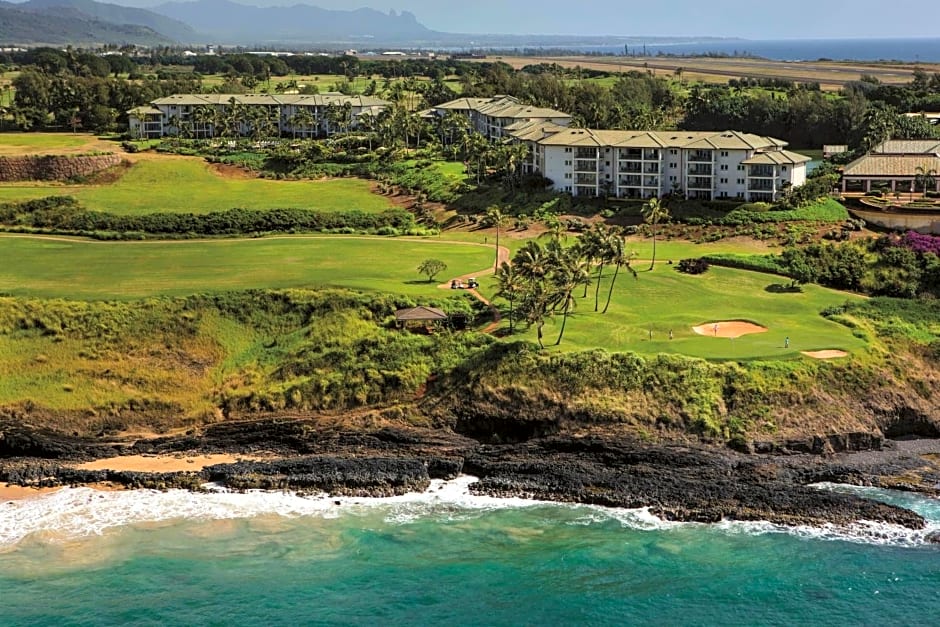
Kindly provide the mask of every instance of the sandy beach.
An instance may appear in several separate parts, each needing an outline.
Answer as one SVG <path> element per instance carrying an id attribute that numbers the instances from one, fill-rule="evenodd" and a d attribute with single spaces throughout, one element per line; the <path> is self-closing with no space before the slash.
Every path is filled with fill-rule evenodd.
<path id="1" fill-rule="evenodd" d="M 229 454 L 209 454 L 189 456 L 158 456 L 144 455 L 122 456 L 97 460 L 73 466 L 81 470 L 104 470 L 153 473 L 188 472 L 198 472 L 209 466 L 220 464 L 234 463 L 238 461 L 257 461 L 262 458 L 247 456 L 237 456 Z"/>
<path id="2" fill-rule="evenodd" d="M 17 486 L 0 485 L 0 502 L 3 502 L 33 498 L 58 491 L 60 487 L 44 488 L 36 488 Z"/>

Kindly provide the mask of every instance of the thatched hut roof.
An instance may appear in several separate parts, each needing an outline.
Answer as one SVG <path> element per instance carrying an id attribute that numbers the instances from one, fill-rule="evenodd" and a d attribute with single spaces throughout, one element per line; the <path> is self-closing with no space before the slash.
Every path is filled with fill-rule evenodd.
<path id="1" fill-rule="evenodd" d="M 438 321 L 447 320 L 448 315 L 441 310 L 433 307 L 419 306 L 419 307 L 397 310 L 395 313 L 396 320 L 400 322 L 415 321 Z"/>

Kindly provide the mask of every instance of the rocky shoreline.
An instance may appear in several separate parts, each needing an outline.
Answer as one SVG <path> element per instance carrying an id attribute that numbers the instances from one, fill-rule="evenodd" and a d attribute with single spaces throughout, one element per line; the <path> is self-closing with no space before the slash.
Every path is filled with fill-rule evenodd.
<path id="1" fill-rule="evenodd" d="M 849 495 L 839 494 L 808 487 L 815 482 L 834 482 L 914 491 L 940 497 L 940 440 L 878 441 L 878 450 L 850 453 L 784 453 L 778 448 L 767 454 L 740 452 L 699 443 L 645 443 L 628 436 L 606 433 L 553 435 L 511 444 L 486 444 L 448 430 L 391 427 L 363 430 L 324 427 L 309 419 L 269 418 L 261 420 L 221 423 L 181 436 L 104 443 L 13 424 L 0 424 L 0 483 L 37 487 L 110 484 L 128 488 L 195 489 L 210 481 L 236 490 L 267 489 L 350 496 L 388 496 L 426 489 L 432 479 L 452 479 L 463 473 L 480 477 L 471 490 L 480 495 L 528 498 L 629 508 L 648 507 L 656 516 L 677 521 L 763 520 L 782 525 L 846 525 L 862 520 L 890 523 L 921 530 L 925 519 L 911 511 Z M 186 471 L 160 472 L 80 468 L 82 462 L 131 456 L 226 455 L 236 461 L 198 466 Z"/>

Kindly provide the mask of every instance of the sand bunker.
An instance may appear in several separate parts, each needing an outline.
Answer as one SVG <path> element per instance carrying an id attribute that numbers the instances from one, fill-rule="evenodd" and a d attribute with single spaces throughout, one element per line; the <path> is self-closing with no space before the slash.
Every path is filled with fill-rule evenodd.
<path id="1" fill-rule="evenodd" d="M 724 338 L 737 338 L 745 335 L 763 333 L 769 330 L 766 328 L 749 322 L 741 321 L 718 321 L 703 324 L 692 328 L 695 333 L 705 336 Z"/>
<path id="2" fill-rule="evenodd" d="M 846 351 L 834 349 L 829 350 L 807 351 L 800 352 L 804 355 L 816 359 L 830 359 L 847 357 L 849 355 Z"/>

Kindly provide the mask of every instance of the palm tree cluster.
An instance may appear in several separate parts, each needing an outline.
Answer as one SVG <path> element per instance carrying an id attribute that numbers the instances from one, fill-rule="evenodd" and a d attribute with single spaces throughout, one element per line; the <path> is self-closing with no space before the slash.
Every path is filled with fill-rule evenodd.
<path id="1" fill-rule="evenodd" d="M 575 245 L 567 246 L 550 231 L 546 244 L 532 239 L 516 253 L 511 263 L 502 263 L 496 273 L 499 286 L 498 295 L 509 302 L 510 334 L 514 329 L 514 322 L 523 322 L 528 328 L 536 327 L 538 345 L 544 349 L 544 327 L 548 320 L 561 316 L 561 324 L 555 346 L 562 342 L 568 319 L 579 301 L 575 294 L 580 286 L 585 289 L 580 298 L 587 298 L 587 286 L 594 284 L 594 308 L 598 312 L 600 288 L 606 267 L 614 267 L 602 313 L 607 313 L 618 276 L 622 269 L 627 269 L 636 280 L 637 274 L 630 264 L 636 254 L 627 251 L 622 231 L 597 224 L 584 234 Z"/>

